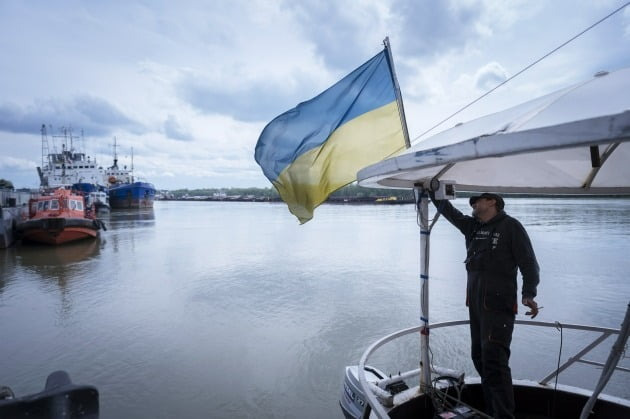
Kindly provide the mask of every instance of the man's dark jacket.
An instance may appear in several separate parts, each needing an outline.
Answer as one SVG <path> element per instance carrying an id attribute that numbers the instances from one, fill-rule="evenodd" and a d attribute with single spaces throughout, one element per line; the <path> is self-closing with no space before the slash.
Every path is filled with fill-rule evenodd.
<path id="1" fill-rule="evenodd" d="M 486 310 L 511 311 L 516 312 L 517 268 L 520 269 L 523 278 L 522 297 L 532 298 L 536 297 L 536 288 L 539 282 L 539 267 L 529 238 L 527 233 L 519 221 L 509 216 L 502 210 L 493 218 L 486 223 L 479 222 L 476 218 L 462 214 L 448 200 L 434 201 L 435 206 L 443 216 L 464 234 L 467 249 L 466 266 L 467 271 L 481 278 L 484 298 L 483 305 Z"/>

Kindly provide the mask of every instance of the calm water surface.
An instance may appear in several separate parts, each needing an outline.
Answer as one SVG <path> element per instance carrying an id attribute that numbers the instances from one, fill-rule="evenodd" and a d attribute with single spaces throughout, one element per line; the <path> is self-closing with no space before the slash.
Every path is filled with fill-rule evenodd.
<path id="1" fill-rule="evenodd" d="M 114 211 L 104 219 L 109 229 L 97 240 L 57 247 L 19 246 L 0 252 L 0 385 L 10 385 L 17 396 L 41 390 L 48 373 L 58 369 L 67 370 L 74 381 L 99 387 L 102 418 L 247 418 L 341 418 L 338 402 L 344 366 L 357 363 L 364 350 L 375 340 L 398 329 L 415 326 L 419 317 L 419 237 L 414 206 L 320 206 L 313 221 L 301 227 L 282 204 L 185 202 L 156 202 L 153 211 Z M 539 319 L 618 328 L 630 298 L 630 200 L 509 199 L 505 210 L 520 219 L 530 233 L 542 270 L 538 302 L 544 306 Z M 431 255 L 431 322 L 466 318 L 463 237 L 443 219 L 433 229 Z M 512 362 L 515 378 L 532 372 L 539 379 L 554 368 L 559 348 L 559 332 L 552 329 L 545 334 L 518 329 L 514 338 Z M 445 336 L 437 330 L 431 335 L 434 363 L 469 370 L 467 328 L 463 328 L 454 336 Z M 387 347 L 373 361 L 389 373 L 418 362 L 416 337 Z M 616 373 L 606 392 L 630 398 L 630 374 Z M 576 373 L 560 376 L 573 383 L 593 387 L 593 368 L 584 366 Z M 564 332 L 563 358 L 569 347 L 585 343 L 582 335 Z M 604 350 L 590 357 L 602 361 L 607 358 Z M 465 198 L 454 203 L 467 213 Z M 626 357 L 621 363 L 628 369 L 630 362 Z"/>

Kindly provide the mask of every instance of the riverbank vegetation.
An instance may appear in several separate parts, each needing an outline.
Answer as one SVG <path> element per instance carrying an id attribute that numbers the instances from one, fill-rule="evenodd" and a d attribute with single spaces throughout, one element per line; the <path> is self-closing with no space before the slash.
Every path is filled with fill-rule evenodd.
<path id="1" fill-rule="evenodd" d="M 215 188 L 193 189 L 181 189 L 168 191 L 168 198 L 173 199 L 219 199 L 242 198 L 246 197 L 250 199 L 272 201 L 281 200 L 275 188 L 255 188 Z M 377 199 L 387 199 L 407 201 L 413 201 L 413 192 L 409 190 L 375 189 L 361 187 L 353 184 L 342 188 L 331 194 L 328 201 L 359 201 L 364 200 L 369 201 L 373 201 Z"/>

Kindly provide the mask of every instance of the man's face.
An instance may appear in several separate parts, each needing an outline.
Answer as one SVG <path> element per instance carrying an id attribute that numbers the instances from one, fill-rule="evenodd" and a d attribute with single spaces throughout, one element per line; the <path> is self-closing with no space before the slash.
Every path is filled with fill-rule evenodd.
<path id="1" fill-rule="evenodd" d="M 493 206 L 497 203 L 493 199 L 483 198 L 478 198 L 472 205 L 472 215 L 477 218 L 482 217 L 490 211 Z"/>

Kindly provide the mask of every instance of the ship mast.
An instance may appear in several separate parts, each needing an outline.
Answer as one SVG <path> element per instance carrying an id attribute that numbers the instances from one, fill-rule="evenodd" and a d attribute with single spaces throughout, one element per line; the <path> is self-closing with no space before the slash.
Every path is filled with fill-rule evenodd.
<path id="1" fill-rule="evenodd" d="M 44 171 L 47 167 L 50 168 L 52 163 L 51 160 L 48 142 L 46 124 L 42 124 L 41 129 L 41 167 L 38 167 L 37 170 L 40 180 L 40 187 L 48 187 L 48 177 L 44 175 Z"/>
<path id="2" fill-rule="evenodd" d="M 131 181 L 133 184 L 134 180 L 133 171 L 134 170 L 133 157 L 133 147 L 131 147 Z"/>
<path id="3" fill-rule="evenodd" d="M 49 153 L 48 148 L 47 132 L 45 124 L 42 124 L 41 129 L 41 137 L 42 141 L 41 146 L 41 163 L 42 169 L 45 165 L 45 158 L 47 158 Z"/>
<path id="4" fill-rule="evenodd" d="M 116 136 L 114 136 L 114 143 L 113 147 L 114 153 L 114 162 L 112 168 L 117 168 L 117 147 Z"/>

